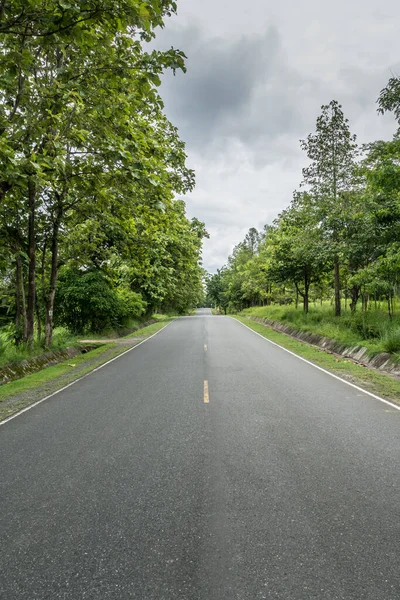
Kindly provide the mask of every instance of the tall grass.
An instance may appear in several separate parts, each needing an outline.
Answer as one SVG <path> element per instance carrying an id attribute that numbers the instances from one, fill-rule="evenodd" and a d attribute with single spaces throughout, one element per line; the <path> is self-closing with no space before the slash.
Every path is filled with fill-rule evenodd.
<path id="1" fill-rule="evenodd" d="M 400 315 L 395 315 L 391 320 L 385 313 L 378 310 L 370 310 L 366 312 L 359 311 L 353 314 L 348 310 L 344 310 L 341 317 L 335 317 L 331 305 L 325 304 L 318 307 L 312 307 L 307 315 L 299 308 L 283 306 L 254 307 L 243 311 L 243 314 L 265 318 L 286 324 L 298 330 L 317 334 L 334 340 L 348 346 L 363 346 L 369 349 L 371 354 L 382 352 L 400 353 Z"/>
<path id="2" fill-rule="evenodd" d="M 14 326 L 5 326 L 0 331 L 0 367 L 13 363 L 19 363 L 31 357 L 40 355 L 48 351 L 42 345 L 35 341 L 31 349 L 25 343 L 20 343 L 17 347 L 14 340 Z M 53 343 L 50 350 L 57 350 L 65 348 L 74 344 L 77 340 L 76 336 L 72 336 L 68 329 L 63 327 L 59 327 L 54 329 L 53 338 Z"/>

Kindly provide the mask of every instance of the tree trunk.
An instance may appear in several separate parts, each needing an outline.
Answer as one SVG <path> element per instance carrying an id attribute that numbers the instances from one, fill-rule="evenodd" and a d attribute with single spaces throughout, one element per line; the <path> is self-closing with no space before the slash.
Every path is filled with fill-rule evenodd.
<path id="1" fill-rule="evenodd" d="M 25 291 L 24 274 L 23 270 L 22 268 L 21 275 L 21 299 L 22 303 L 23 325 L 23 339 L 26 340 L 27 336 L 27 318 L 26 297 Z"/>
<path id="2" fill-rule="evenodd" d="M 52 342 L 53 330 L 53 321 L 54 305 L 58 272 L 58 243 L 59 231 L 62 215 L 62 208 L 59 206 L 53 226 L 52 238 L 51 257 L 51 266 L 50 279 L 49 294 L 46 306 L 45 340 L 46 347 L 50 347 Z"/>
<path id="3" fill-rule="evenodd" d="M 37 341 L 40 346 L 41 340 L 41 335 L 42 331 L 41 326 L 40 311 L 39 307 L 38 298 L 36 294 L 36 299 L 35 308 L 36 312 L 37 328 Z"/>
<path id="4" fill-rule="evenodd" d="M 389 292 L 387 297 L 388 309 L 388 315 L 391 320 L 392 318 L 392 313 L 391 308 L 392 310 L 391 299 L 391 292 Z"/>
<path id="5" fill-rule="evenodd" d="M 367 312 L 368 309 L 369 293 L 364 291 L 362 295 L 362 308 L 363 312 Z"/>
<path id="6" fill-rule="evenodd" d="M 32 179 L 29 179 L 28 186 L 28 205 L 29 209 L 28 232 L 28 256 L 29 260 L 28 277 L 27 320 L 26 340 L 29 346 L 32 346 L 33 342 L 34 328 L 34 322 L 36 291 L 36 238 L 35 223 L 36 201 L 36 188 Z"/>
<path id="7" fill-rule="evenodd" d="M 335 316 L 341 316 L 341 308 L 340 285 L 340 266 L 339 257 L 336 255 L 334 259 L 334 280 L 335 302 Z"/>
<path id="8" fill-rule="evenodd" d="M 21 298 L 22 278 L 22 263 L 21 258 L 18 254 L 16 257 L 16 286 L 15 290 L 16 312 L 16 329 L 15 342 L 17 347 L 23 338 L 23 327 L 22 323 L 23 321 L 22 302 Z"/>
<path id="9" fill-rule="evenodd" d="M 304 288 L 303 305 L 303 309 L 306 314 L 309 312 L 309 296 L 310 278 L 306 270 L 304 272 Z"/>
<path id="10" fill-rule="evenodd" d="M 360 286 L 354 285 L 351 289 L 351 299 L 350 308 L 352 313 L 356 312 L 357 303 L 359 298 L 360 292 Z"/>
<path id="11" fill-rule="evenodd" d="M 14 248 L 15 255 L 16 277 L 15 293 L 16 305 L 16 318 L 15 322 L 16 326 L 15 344 L 18 346 L 21 341 L 26 340 L 26 330 L 27 326 L 26 319 L 26 305 L 24 281 L 23 265 L 20 253 L 21 248 L 19 242 Z"/>
<path id="12" fill-rule="evenodd" d="M 306 314 L 309 312 L 309 298 L 308 287 L 305 291 L 303 299 L 303 309 Z"/>

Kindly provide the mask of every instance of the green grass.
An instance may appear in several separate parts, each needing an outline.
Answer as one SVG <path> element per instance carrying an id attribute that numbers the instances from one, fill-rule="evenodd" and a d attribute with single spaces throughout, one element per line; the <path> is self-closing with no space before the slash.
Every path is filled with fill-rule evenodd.
<path id="1" fill-rule="evenodd" d="M 167 317 L 163 316 L 163 319 L 146 327 L 133 332 L 123 337 L 127 338 L 140 337 L 144 335 L 147 337 L 155 333 L 160 330 L 164 327 L 174 319 L 173 317 Z"/>
<path id="2" fill-rule="evenodd" d="M 235 318 L 266 338 L 323 368 L 369 391 L 392 401 L 400 404 L 400 381 L 392 377 L 354 363 L 350 360 L 332 355 L 314 347 L 301 342 L 284 334 L 277 332 L 270 328 L 264 325 L 253 321 L 247 317 L 239 316 L 235 316 Z"/>
<path id="3" fill-rule="evenodd" d="M 348 310 L 343 312 L 341 317 L 335 317 L 331 306 L 324 305 L 323 307 L 312 307 L 307 315 L 300 309 L 283 306 L 255 307 L 243 311 L 243 315 L 264 318 L 286 324 L 300 331 L 317 334 L 331 339 L 347 346 L 362 346 L 367 348 L 371 356 L 381 352 L 400 353 L 400 317 L 396 316 L 391 321 L 384 312 L 379 311 L 357 312 L 353 314 Z"/>
<path id="4" fill-rule="evenodd" d="M 13 337 L 11 328 L 4 327 L 0 332 L 0 368 L 12 363 L 19 363 L 29 358 L 43 354 L 49 350 L 57 350 L 67 348 L 65 347 L 76 345 L 78 337 L 70 333 L 67 328 L 61 327 L 55 328 L 53 336 L 53 343 L 50 349 L 46 349 L 41 345 L 35 342 L 32 349 L 28 348 L 26 344 L 21 343 L 17 348 L 13 342 Z"/>

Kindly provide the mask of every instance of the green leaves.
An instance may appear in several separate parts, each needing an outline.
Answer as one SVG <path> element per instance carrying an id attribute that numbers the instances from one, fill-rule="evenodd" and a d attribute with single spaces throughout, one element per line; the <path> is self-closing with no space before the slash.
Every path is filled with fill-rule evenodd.
<path id="1" fill-rule="evenodd" d="M 165 69 L 185 69 L 183 52 L 176 50 L 146 52 L 140 40 L 151 40 L 156 27 L 163 26 L 165 18 L 176 11 L 176 3 L 169 0 L 86 0 L 51 0 L 39 3 L 32 0 L 15 0 L 2 2 L 0 27 L 0 210 L 12 223 L 23 245 L 30 244 L 30 308 L 38 300 L 49 330 L 59 267 L 75 270 L 76 278 L 63 299 L 70 303 L 71 295 L 82 291 L 82 281 L 94 281 L 112 306 L 126 304 L 125 317 L 163 303 L 183 309 L 194 302 L 201 289 L 201 240 L 206 234 L 203 223 L 194 225 L 186 218 L 183 202 L 174 200 L 175 194 L 183 194 L 194 187 L 194 174 L 186 165 L 185 147 L 177 131 L 163 113 L 163 103 L 157 90 Z M 128 287 L 119 280 L 119 270 L 124 264 L 132 277 Z M 108 280 L 82 279 L 84 273 L 100 273 Z M 34 282 L 40 282 L 40 298 L 34 298 Z M 99 297 L 95 310 L 104 311 Z M 28 182 L 35 196 L 28 197 Z M 22 280 L 28 279 L 25 264 Z M 108 284 L 115 297 L 111 300 Z"/>

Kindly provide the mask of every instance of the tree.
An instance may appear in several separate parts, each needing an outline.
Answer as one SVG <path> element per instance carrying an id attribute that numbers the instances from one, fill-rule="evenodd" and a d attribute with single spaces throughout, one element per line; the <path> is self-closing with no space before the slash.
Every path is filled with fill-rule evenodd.
<path id="1" fill-rule="evenodd" d="M 46 345 L 52 344 L 53 312 L 63 239 L 71 227 L 76 228 L 101 216 L 102 225 L 122 231 L 124 222 L 129 222 L 138 203 L 144 203 L 157 210 L 163 208 L 176 193 L 184 193 L 195 185 L 193 173 L 185 165 L 185 150 L 176 130 L 163 114 L 163 103 L 157 92 L 161 73 L 167 68 L 185 70 L 183 53 L 177 50 L 145 52 L 142 42 L 153 39 L 155 27 L 163 25 L 164 17 L 176 11 L 176 3 L 172 1 L 148 2 L 140 0 L 123 0 L 117 5 L 110 0 L 97 0 L 60 2 L 53 0 L 39 4 L 31 0 L 1 3 L 0 10 L 0 203 L 14 215 L 17 232 L 12 238 L 20 240 L 28 258 L 26 308 L 24 312 L 25 338 L 30 345 L 33 339 L 34 313 L 37 303 L 37 272 L 38 254 L 41 259 L 41 300 L 45 317 Z M 18 307 L 23 288 L 19 249 L 16 256 L 16 295 Z"/>
<path id="2" fill-rule="evenodd" d="M 385 88 L 381 90 L 377 103 L 378 103 L 378 112 L 383 115 L 386 112 L 392 112 L 400 127 L 400 77 L 392 77 Z"/>
<path id="3" fill-rule="evenodd" d="M 311 284 L 319 282 L 326 266 L 327 258 L 326 248 L 318 224 L 312 200 L 307 194 L 296 194 L 289 208 L 281 213 L 275 224 L 275 228 L 270 240 L 271 258 L 271 264 L 269 270 L 269 275 L 279 282 L 290 281 L 295 287 L 296 291 L 303 299 L 303 311 L 308 314 L 309 306 L 309 293 Z"/>
<path id="4" fill-rule="evenodd" d="M 341 289 L 340 276 L 341 234 L 343 230 L 342 211 L 346 198 L 344 193 L 352 189 L 355 184 L 357 150 L 356 136 L 351 134 L 347 120 L 344 116 L 341 105 L 333 99 L 329 105 L 322 105 L 322 114 L 317 118 L 315 134 L 310 134 L 306 140 L 301 141 L 301 146 L 306 152 L 311 164 L 303 170 L 303 184 L 307 185 L 319 208 L 321 225 L 333 253 L 335 302 L 335 316 L 341 316 Z"/>
<path id="5" fill-rule="evenodd" d="M 226 314 L 229 303 L 229 294 L 227 282 L 227 270 L 225 267 L 221 269 L 218 269 L 216 274 L 210 276 L 207 281 L 207 302 L 223 310 L 225 314 Z"/>

